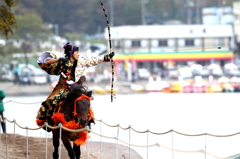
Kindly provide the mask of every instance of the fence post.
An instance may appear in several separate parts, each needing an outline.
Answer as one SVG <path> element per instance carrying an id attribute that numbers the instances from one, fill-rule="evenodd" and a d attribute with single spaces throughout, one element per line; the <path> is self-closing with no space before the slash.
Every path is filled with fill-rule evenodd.
<path id="1" fill-rule="evenodd" d="M 116 159 L 118 159 L 118 144 L 119 132 L 119 128 L 120 124 L 116 125 L 118 126 L 117 129 L 117 138 L 116 151 Z"/>
<path id="2" fill-rule="evenodd" d="M 89 153 L 89 144 L 87 144 L 87 159 L 89 159 L 90 154 Z M 87 129 L 89 129 L 89 126 L 86 126 Z M 84 130 L 87 132 L 88 132 L 88 130 Z"/>
<path id="3" fill-rule="evenodd" d="M 59 150 L 60 148 L 59 153 L 59 159 L 61 159 L 61 145 L 62 131 L 62 123 L 59 123 L 58 126 L 60 127 L 59 130 L 60 128 L 59 135 L 60 133 L 59 138 Z"/>
<path id="4" fill-rule="evenodd" d="M 102 137 L 101 135 L 100 137 L 100 159 L 101 159 L 102 155 Z M 102 120 L 100 120 L 100 134 L 102 135 Z"/>
<path id="5" fill-rule="evenodd" d="M 173 130 L 174 132 L 173 128 L 171 131 L 172 143 L 172 158 L 174 159 L 174 155 L 173 144 Z"/>
<path id="6" fill-rule="evenodd" d="M 149 128 L 147 131 L 147 159 L 148 159 L 148 147 L 149 141 L 148 143 L 149 138 L 148 134 L 149 136 Z"/>
<path id="7" fill-rule="evenodd" d="M 6 141 L 5 139 L 6 143 L 6 158 L 8 158 L 8 147 L 7 138 L 7 134 L 5 132 L 5 137 Z M 6 129 L 6 118 L 4 118 L 5 128 Z M 7 130 L 5 130 L 6 131 L 7 133 Z M 3 133 L 4 133 L 4 132 L 3 131 Z"/>
<path id="8" fill-rule="evenodd" d="M 47 136 L 47 132 L 48 126 L 47 128 L 48 123 L 46 121 L 44 124 L 46 127 L 46 159 L 47 159 L 48 154 L 47 156 L 48 152 L 47 149 L 48 151 L 47 147 L 48 143 L 47 140 L 48 140 Z"/>
<path id="9" fill-rule="evenodd" d="M 207 133 L 205 133 L 205 153 L 204 153 L 205 155 L 205 159 L 206 159 L 206 150 L 207 146 L 206 143 L 207 137 Z"/>
<path id="10" fill-rule="evenodd" d="M 26 158 L 28 159 L 28 127 L 26 127 Z"/>
<path id="11" fill-rule="evenodd" d="M 157 154 L 159 154 L 159 158 L 161 158 L 160 151 L 160 146 L 162 146 L 158 143 L 155 144 L 157 144 L 157 148 L 159 153 Z"/>
<path id="12" fill-rule="evenodd" d="M 15 152 L 14 154 L 15 150 L 14 152 L 15 148 L 15 142 L 16 138 L 15 131 L 16 124 L 16 120 L 14 118 L 13 122 L 14 120 L 14 129 L 13 131 L 14 135 L 14 140 L 13 144 L 14 142 L 13 147 L 13 159 L 15 159 Z"/>
<path id="13" fill-rule="evenodd" d="M 129 159 L 131 159 L 131 154 L 130 150 L 131 146 L 130 147 L 131 137 L 131 125 L 129 125 Z"/>

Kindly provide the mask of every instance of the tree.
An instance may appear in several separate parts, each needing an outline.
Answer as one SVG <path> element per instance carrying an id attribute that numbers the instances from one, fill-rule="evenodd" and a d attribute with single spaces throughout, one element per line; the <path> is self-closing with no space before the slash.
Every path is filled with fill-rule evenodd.
<path id="1" fill-rule="evenodd" d="M 16 6 L 16 4 L 15 2 L 19 0 L 3 0 L 3 1 L 0 6 L 0 29 L 2 33 L 5 37 L 7 40 L 10 33 L 11 34 L 13 35 L 13 31 L 14 27 L 16 30 L 17 26 L 17 23 L 14 15 L 11 10 L 12 7 Z"/>
<path id="2" fill-rule="evenodd" d="M 32 13 L 33 14 L 16 15 L 16 19 L 18 24 L 18 30 L 16 31 L 15 38 L 24 39 L 37 39 L 42 38 L 42 39 L 47 36 L 49 36 L 51 32 L 48 28 L 48 24 L 44 23 L 42 19 L 38 14 Z"/>

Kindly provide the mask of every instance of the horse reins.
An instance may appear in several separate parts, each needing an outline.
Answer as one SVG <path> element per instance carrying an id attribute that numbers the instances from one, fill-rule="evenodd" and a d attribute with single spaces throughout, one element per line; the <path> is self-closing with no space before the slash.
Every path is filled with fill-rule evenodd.
<path id="1" fill-rule="evenodd" d="M 109 40 L 110 53 L 113 53 L 112 49 L 111 40 L 110 25 L 109 23 L 107 14 L 103 4 L 102 0 L 100 0 L 101 5 L 104 13 L 107 25 L 108 30 Z M 114 63 L 112 58 L 110 58 L 111 63 L 112 67 L 112 77 L 111 92 L 111 102 L 113 102 L 113 98 L 115 98 L 115 96 L 117 95 L 113 94 L 113 90 L 114 76 Z"/>

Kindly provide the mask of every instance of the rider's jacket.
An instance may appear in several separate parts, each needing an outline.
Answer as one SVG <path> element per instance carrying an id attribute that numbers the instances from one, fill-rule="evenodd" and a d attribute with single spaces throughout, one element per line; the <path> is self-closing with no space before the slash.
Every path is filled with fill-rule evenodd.
<path id="1" fill-rule="evenodd" d="M 38 61 L 39 66 L 50 75 L 60 75 L 58 83 L 46 100 L 42 103 L 37 116 L 38 119 L 43 120 L 52 116 L 55 111 L 58 100 L 59 92 L 64 92 L 69 91 L 69 81 L 73 81 L 77 82 L 78 81 L 80 77 L 84 75 L 84 71 L 88 68 L 94 66 L 103 62 L 104 60 L 104 55 L 103 55 L 96 57 L 89 57 L 91 58 L 85 57 L 80 57 L 78 61 L 74 72 L 74 63 L 69 60 L 65 63 L 61 61 L 56 62 L 51 64 L 47 64 L 43 61 L 46 61 L 47 57 L 48 59 L 57 58 L 56 55 L 49 53 L 43 53 L 46 55 L 41 55 Z"/>

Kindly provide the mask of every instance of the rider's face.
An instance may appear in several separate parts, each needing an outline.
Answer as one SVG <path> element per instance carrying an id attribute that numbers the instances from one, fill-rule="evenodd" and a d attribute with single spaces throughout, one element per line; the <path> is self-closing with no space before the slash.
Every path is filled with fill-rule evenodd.
<path id="1" fill-rule="evenodd" d="M 79 59 L 79 52 L 77 51 L 76 50 L 73 54 L 74 59 L 77 60 Z"/>

